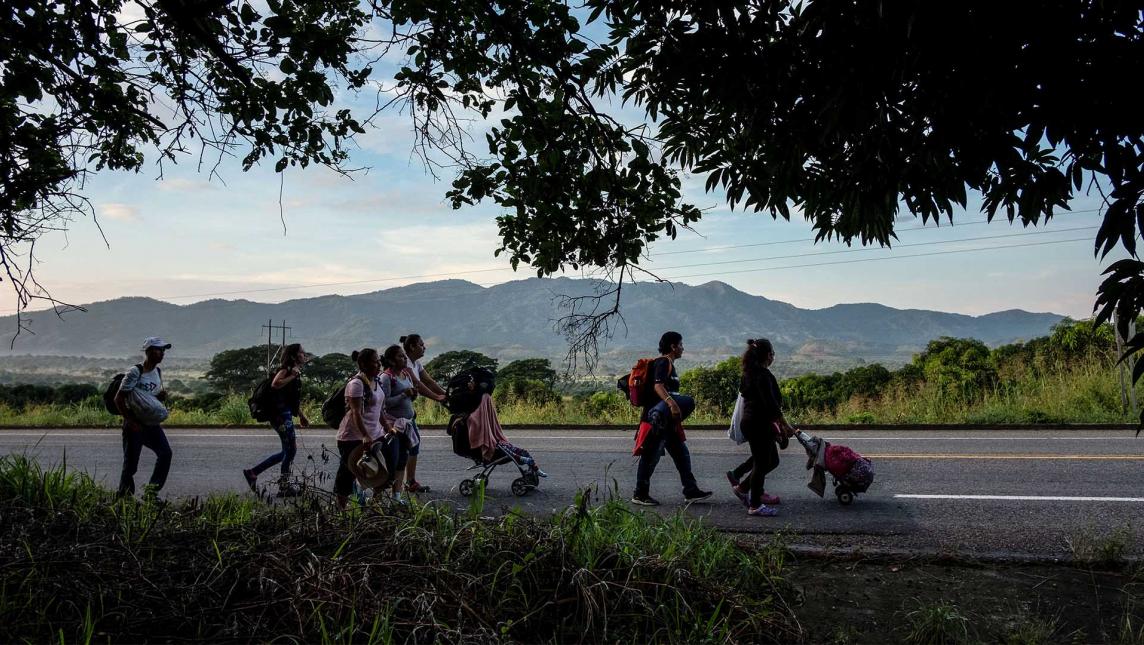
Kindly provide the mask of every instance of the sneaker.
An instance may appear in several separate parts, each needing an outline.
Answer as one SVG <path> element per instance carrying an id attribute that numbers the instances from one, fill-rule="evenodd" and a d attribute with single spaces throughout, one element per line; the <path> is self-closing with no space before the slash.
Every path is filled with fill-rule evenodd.
<path id="1" fill-rule="evenodd" d="M 407 480 L 405 484 L 405 490 L 411 493 L 426 493 L 430 491 L 430 487 L 422 485 L 415 480 Z"/>
<path id="2" fill-rule="evenodd" d="M 779 497 L 774 495 L 770 495 L 764 492 L 761 497 L 761 503 L 764 505 L 771 506 L 780 505 L 781 501 Z"/>
<path id="3" fill-rule="evenodd" d="M 636 494 L 631 498 L 630 502 L 637 505 L 646 506 L 659 506 L 660 502 L 647 494 Z"/>
<path id="4" fill-rule="evenodd" d="M 774 508 L 770 507 L 765 504 L 761 504 L 755 508 L 748 508 L 747 513 L 749 516 L 766 517 L 772 517 L 778 515 L 778 510 Z"/>
<path id="5" fill-rule="evenodd" d="M 248 486 L 252 492 L 257 493 L 257 475 L 254 474 L 252 470 L 248 469 L 243 469 L 243 476 Z"/>
<path id="6" fill-rule="evenodd" d="M 728 481 L 733 488 L 737 488 L 741 482 L 735 477 L 734 472 L 730 470 L 726 472 L 726 476 Z"/>
<path id="7" fill-rule="evenodd" d="M 691 502 L 699 501 L 708 499 L 714 494 L 710 491 L 703 491 L 697 489 L 697 490 L 685 493 L 684 496 L 686 501 Z"/>
<path id="8" fill-rule="evenodd" d="M 546 472 L 538 468 L 534 471 L 536 475 L 536 476 L 540 478 L 547 478 L 548 476 Z"/>

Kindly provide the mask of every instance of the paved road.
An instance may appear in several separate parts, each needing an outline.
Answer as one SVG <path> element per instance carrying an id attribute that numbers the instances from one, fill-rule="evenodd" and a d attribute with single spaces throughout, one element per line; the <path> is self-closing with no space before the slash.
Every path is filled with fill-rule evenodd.
<path id="1" fill-rule="evenodd" d="M 1131 431 L 902 431 L 852 431 L 827 434 L 827 440 L 848 445 L 874 460 L 877 474 L 874 486 L 850 507 L 842 507 L 830 494 L 822 500 L 806 489 L 805 455 L 795 441 L 782 455 L 783 462 L 768 480 L 768 490 L 783 497 L 779 518 L 750 518 L 728 491 L 723 473 L 743 459 L 747 451 L 714 431 L 690 431 L 689 443 L 701 485 L 717 492 L 709 503 L 691 505 L 686 511 L 731 531 L 789 533 L 795 543 L 846 548 L 915 548 L 976 553 L 1014 552 L 1035 555 L 1067 555 L 1071 549 L 1098 544 L 1119 532 L 1132 531 L 1127 550 L 1144 556 L 1144 436 L 1137 440 Z M 614 488 L 629 497 L 636 473 L 629 431 L 582 430 L 516 430 L 509 438 L 531 451 L 551 477 L 524 499 L 513 497 L 508 488 L 515 470 L 502 468 L 493 474 L 487 496 L 490 510 L 515 506 L 540 514 L 569 505 L 576 489 L 594 484 L 603 495 Z M 240 471 L 276 448 L 277 439 L 270 430 L 184 429 L 168 431 L 175 457 L 166 495 L 189 496 L 219 491 L 246 492 Z M 117 481 L 121 458 L 118 430 L 0 430 L 0 453 L 27 452 L 46 464 L 59 463 L 66 456 L 69 466 L 82 468 L 110 487 Z M 453 455 L 443 431 L 426 431 L 418 478 L 435 489 L 429 497 L 461 507 L 466 503 L 456 489 L 469 462 Z M 332 430 L 303 430 L 298 458 L 312 471 L 334 473 L 336 461 L 322 462 L 323 447 L 334 448 Z M 681 506 L 678 479 L 669 458 L 664 457 L 653 481 L 653 494 L 665 503 L 661 510 L 668 513 Z M 144 449 L 139 482 L 149 474 L 153 461 Z"/>

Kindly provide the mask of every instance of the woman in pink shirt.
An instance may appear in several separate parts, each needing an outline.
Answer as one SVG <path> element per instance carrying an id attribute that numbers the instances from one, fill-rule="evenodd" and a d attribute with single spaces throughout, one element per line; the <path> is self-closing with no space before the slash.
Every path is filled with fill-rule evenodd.
<path id="1" fill-rule="evenodd" d="M 340 457 L 339 467 L 335 480 L 334 487 L 338 508 L 345 509 L 352 490 L 354 477 L 348 466 L 348 458 L 355 448 L 364 444 L 368 449 L 373 442 L 383 440 L 386 434 L 393 434 L 394 428 L 383 418 L 382 411 L 387 396 L 379 378 L 382 366 L 378 352 L 371 347 L 351 353 L 351 357 L 359 368 L 359 372 L 347 384 L 345 393 L 346 399 L 346 413 L 340 424 L 336 438 Z"/>

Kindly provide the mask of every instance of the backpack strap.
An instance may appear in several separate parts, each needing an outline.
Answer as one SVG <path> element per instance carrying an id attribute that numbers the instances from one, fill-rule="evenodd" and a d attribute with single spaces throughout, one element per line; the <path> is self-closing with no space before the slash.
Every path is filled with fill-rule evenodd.
<path id="1" fill-rule="evenodd" d="M 363 375 L 361 378 L 364 386 L 363 391 L 363 397 L 364 401 L 368 403 L 372 402 L 373 398 L 373 384 L 368 381 Z"/>
<path id="2" fill-rule="evenodd" d="M 371 403 L 373 396 L 372 385 L 364 375 L 359 373 L 349 380 L 351 382 L 356 379 L 360 381 L 363 385 L 363 399 L 366 404 Z M 342 391 L 346 391 L 344 387 Z"/>

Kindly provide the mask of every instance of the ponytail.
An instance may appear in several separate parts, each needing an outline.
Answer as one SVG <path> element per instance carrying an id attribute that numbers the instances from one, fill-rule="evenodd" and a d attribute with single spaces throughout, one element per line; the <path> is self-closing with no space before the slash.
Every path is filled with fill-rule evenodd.
<path id="1" fill-rule="evenodd" d="M 376 349 L 372 348 L 364 348 L 359 351 L 353 351 L 351 354 L 351 358 L 355 363 L 360 371 L 364 372 L 368 370 L 371 365 L 372 361 L 378 357 L 378 353 Z"/>

